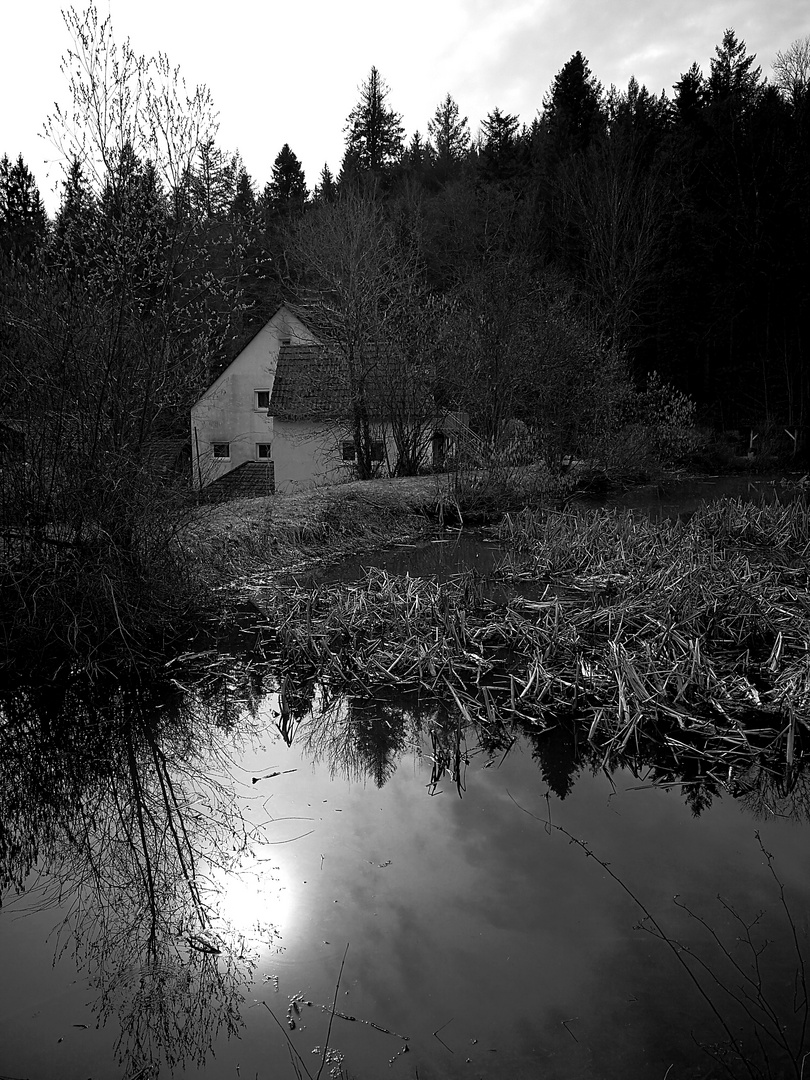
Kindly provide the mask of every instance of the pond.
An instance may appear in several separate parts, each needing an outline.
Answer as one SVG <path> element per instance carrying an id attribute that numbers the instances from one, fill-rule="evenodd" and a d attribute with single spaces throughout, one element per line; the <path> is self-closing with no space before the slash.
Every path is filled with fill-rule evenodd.
<path id="1" fill-rule="evenodd" d="M 0 940 L 5 974 L 0 1011 L 0 1076 L 36 1080 L 151 1076 L 416 1078 L 689 1078 L 747 1074 L 727 1048 L 769 1045 L 806 1015 L 803 985 L 810 905 L 807 842 L 808 785 L 804 774 L 781 777 L 753 761 L 744 783 L 732 788 L 686 748 L 675 772 L 659 746 L 630 746 L 609 761 L 567 723 L 498 725 L 441 709 L 403 686 L 372 698 L 344 698 L 308 671 L 280 674 L 272 640 L 248 627 L 243 646 L 177 657 L 158 686 L 17 690 L 2 701 L 1 884 Z M 385 572 L 449 576 L 471 561 L 485 575 L 500 557 L 491 541 L 465 537 L 424 547 L 421 568 L 409 548 L 380 555 Z"/>

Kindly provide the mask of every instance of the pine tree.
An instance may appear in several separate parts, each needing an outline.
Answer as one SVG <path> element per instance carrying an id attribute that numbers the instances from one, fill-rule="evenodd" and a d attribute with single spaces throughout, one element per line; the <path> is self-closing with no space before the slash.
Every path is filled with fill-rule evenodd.
<path id="1" fill-rule="evenodd" d="M 68 168 L 63 187 L 60 205 L 54 225 L 52 244 L 55 261 L 71 275 L 82 274 L 86 268 L 89 247 L 92 243 L 91 234 L 95 225 L 96 206 L 79 158 L 74 156 Z"/>
<path id="2" fill-rule="evenodd" d="M 191 183 L 190 194 L 193 213 L 202 220 L 222 220 L 227 217 L 235 192 L 235 160 L 228 161 L 211 137 L 199 146 Z"/>
<path id="3" fill-rule="evenodd" d="M 716 104 L 729 104 L 736 115 L 748 112 L 755 103 L 762 86 L 760 66 L 753 67 L 756 54 L 746 55 L 746 45 L 744 41 L 738 41 L 733 29 L 727 29 L 724 34 L 721 45 L 715 48 L 715 57 L 710 61 L 709 89 L 712 102 Z"/>
<path id="4" fill-rule="evenodd" d="M 268 210 L 273 213 L 286 215 L 302 209 L 308 195 L 304 172 L 299 160 L 286 142 L 275 159 L 270 182 L 266 185 L 264 197 Z"/>
<path id="5" fill-rule="evenodd" d="M 256 198 L 251 179 L 245 167 L 241 165 L 238 170 L 236 181 L 236 189 L 230 210 L 231 217 L 247 222 L 253 220 L 256 210 Z"/>
<path id="6" fill-rule="evenodd" d="M 375 180 L 375 174 L 364 174 L 359 163 L 359 153 L 355 148 L 347 147 L 344 153 L 337 179 L 337 191 L 349 191 L 356 192 L 365 176 L 370 176 Z M 373 183 L 369 186 L 374 187 Z"/>
<path id="7" fill-rule="evenodd" d="M 314 202 L 319 203 L 326 203 L 334 201 L 337 193 L 336 183 L 327 164 L 324 165 L 319 178 L 319 182 L 314 188 L 312 197 Z"/>
<path id="8" fill-rule="evenodd" d="M 592 74 L 587 60 L 578 50 L 555 77 L 550 91 L 543 103 L 543 119 L 549 138 L 551 150 L 560 158 L 585 149 L 603 127 L 603 94 L 601 85 Z"/>
<path id="9" fill-rule="evenodd" d="M 675 113 L 679 121 L 684 124 L 693 125 L 702 118 L 708 99 L 708 89 L 699 65 L 695 62 L 673 87 L 675 91 L 674 104 Z"/>
<path id="10" fill-rule="evenodd" d="M 386 104 L 390 90 L 376 68 L 372 66 L 368 80 L 362 84 L 360 102 L 350 111 L 345 130 L 347 135 L 344 162 L 344 172 L 347 164 L 361 173 L 368 172 L 379 175 L 398 162 L 402 156 L 404 131 L 401 125 L 401 116 Z"/>
<path id="11" fill-rule="evenodd" d="M 480 161 L 482 173 L 485 179 L 491 182 L 507 183 L 515 179 L 520 166 L 520 154 L 519 121 L 517 116 L 502 112 L 496 107 L 482 123 Z"/>
<path id="12" fill-rule="evenodd" d="M 609 111 L 609 137 L 614 142 L 619 139 L 633 147 L 634 154 L 646 165 L 650 164 L 666 133 L 670 108 L 669 102 L 664 94 L 659 97 L 652 96 L 645 86 L 639 84 L 635 78 L 631 77 L 626 92 L 614 95 Z"/>
<path id="13" fill-rule="evenodd" d="M 457 171 L 470 149 L 471 139 L 467 117 L 460 118 L 458 106 L 449 93 L 437 108 L 432 119 L 428 123 L 428 132 L 435 150 L 437 168 L 444 179 Z"/>
<path id="14" fill-rule="evenodd" d="M 424 182 L 425 177 L 434 160 L 434 153 L 430 143 L 423 139 L 421 133 L 417 130 L 412 137 L 410 142 L 402 157 L 401 164 L 403 174 L 420 183 Z"/>
<path id="15" fill-rule="evenodd" d="M 5 154 L 0 161 L 0 253 L 12 260 L 28 260 L 39 248 L 47 235 L 48 222 L 43 203 L 33 176 L 20 155 L 13 165 Z"/>

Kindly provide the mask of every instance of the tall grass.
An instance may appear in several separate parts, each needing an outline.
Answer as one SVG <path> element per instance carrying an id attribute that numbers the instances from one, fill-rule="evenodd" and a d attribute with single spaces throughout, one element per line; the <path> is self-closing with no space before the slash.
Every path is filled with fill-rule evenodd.
<path id="1" fill-rule="evenodd" d="M 765 750 L 778 758 L 788 780 L 794 777 L 810 728 L 810 641 L 808 637 L 808 511 L 802 504 L 764 508 L 734 502 L 709 505 L 686 522 L 655 522 L 615 510 L 590 514 L 525 511 L 504 520 L 499 537 L 509 550 L 498 573 L 514 592 L 508 603 L 498 605 L 488 597 L 484 582 L 472 572 L 443 583 L 370 571 L 360 583 L 285 590 L 276 607 L 283 664 L 307 667 L 337 690 L 366 696 L 383 687 L 427 693 L 469 719 L 491 724 L 526 723 L 541 729 L 568 715 L 607 759 L 642 740 L 664 741 L 675 756 L 689 746 L 742 764 Z"/>

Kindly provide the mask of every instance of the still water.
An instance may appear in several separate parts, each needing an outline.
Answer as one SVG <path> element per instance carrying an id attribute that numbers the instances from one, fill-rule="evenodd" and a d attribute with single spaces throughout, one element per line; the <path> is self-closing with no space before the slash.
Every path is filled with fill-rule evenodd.
<path id="1" fill-rule="evenodd" d="M 327 702 L 318 688 L 279 687 L 271 659 L 249 651 L 173 664 L 165 687 L 146 701 L 125 693 L 116 703 L 116 735 L 79 754 L 76 737 L 39 698 L 5 712 L 0 734 L 13 728 L 22 747 L 16 756 L 3 755 L 3 867 L 23 865 L 25 849 L 54 872 L 27 878 L 24 896 L 5 887 L 1 920 L 0 1076 L 37 1080 L 155 1076 L 151 1062 L 168 1058 L 159 1075 L 268 1079 L 319 1074 L 334 1000 L 329 1046 L 339 1054 L 323 1065 L 363 1080 L 374 1078 L 696 1078 L 720 1075 L 715 1059 L 697 1044 L 752 1043 L 769 1009 L 793 1022 L 799 951 L 806 954 L 810 897 L 806 781 L 801 777 L 788 793 L 772 776 L 750 784 L 745 798 L 731 798 L 719 777 L 698 799 L 689 774 L 665 787 L 655 783 L 654 764 L 634 757 L 611 774 L 563 728 L 544 736 L 516 729 L 506 746 L 459 727 L 457 762 L 446 770 L 430 713 L 413 702 L 386 701 L 353 713 L 351 703 Z M 403 559 L 408 572 L 453 573 L 460 550 L 480 568 L 496 555 L 490 543 L 464 539 L 459 544 L 426 546 L 421 570 L 413 549 L 386 553 L 381 561 Z M 189 880 L 199 887 L 215 933 L 195 928 L 187 899 Z M 701 994 L 677 956 L 685 945 L 697 956 Z M 750 993 L 747 1014 L 728 997 L 740 985 Z M 109 701 L 92 714 L 101 726 Z M 301 708 L 285 711 L 297 693 Z"/>

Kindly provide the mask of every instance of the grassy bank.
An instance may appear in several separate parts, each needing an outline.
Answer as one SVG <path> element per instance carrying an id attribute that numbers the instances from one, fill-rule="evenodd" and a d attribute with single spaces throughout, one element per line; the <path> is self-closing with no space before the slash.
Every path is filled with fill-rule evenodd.
<path id="1" fill-rule="evenodd" d="M 322 559 L 373 547 L 407 536 L 419 536 L 433 527 L 429 512 L 437 483 L 431 479 L 429 484 L 404 481 L 366 481 L 313 489 L 290 495 L 236 500 L 202 509 L 192 526 L 184 533 L 183 544 L 186 552 L 209 560 L 224 580 L 241 577 L 259 568 L 283 571 Z"/>
<path id="2" fill-rule="evenodd" d="M 184 545 L 190 556 L 207 558 L 224 578 L 238 578 L 259 568 L 283 571 L 320 560 L 374 549 L 396 541 L 424 536 L 445 524 L 468 524 L 499 519 L 505 512 L 527 504 L 559 497 L 568 487 L 535 470 L 512 469 L 350 482 L 264 498 L 243 499 L 202 508 L 192 527 L 184 532 Z"/>

